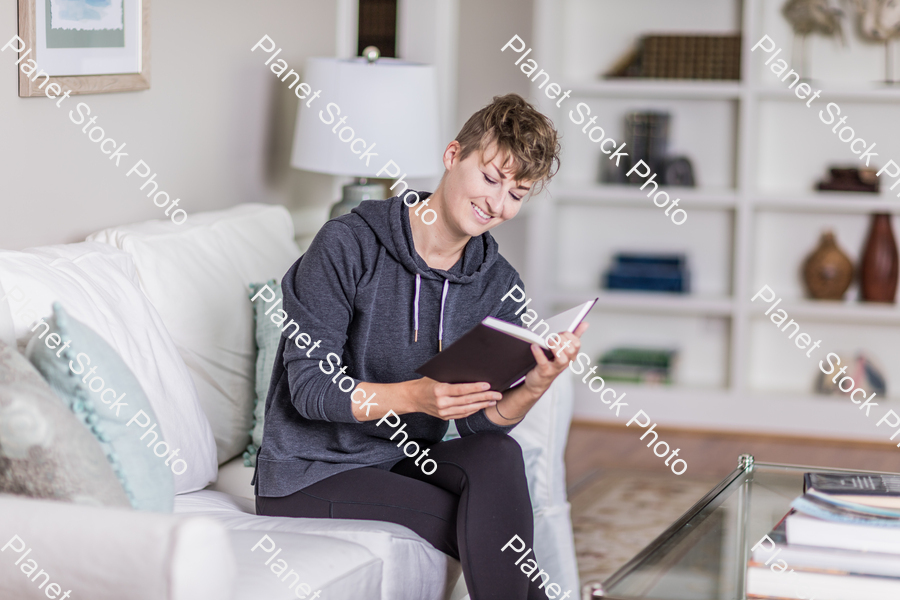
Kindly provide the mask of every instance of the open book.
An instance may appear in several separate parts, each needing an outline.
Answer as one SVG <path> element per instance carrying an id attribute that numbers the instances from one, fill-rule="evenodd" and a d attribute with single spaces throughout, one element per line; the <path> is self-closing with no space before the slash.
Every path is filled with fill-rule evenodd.
<path id="1" fill-rule="evenodd" d="M 492 390 L 501 392 L 520 383 L 528 372 L 537 364 L 530 348 L 532 342 L 544 348 L 545 355 L 552 360 L 558 350 L 550 350 L 546 340 L 550 333 L 573 332 L 597 302 L 597 298 L 555 316 L 546 321 L 538 321 L 532 330 L 491 317 L 486 317 L 483 321 L 441 352 L 417 369 L 417 373 L 445 383 L 489 382 Z"/>

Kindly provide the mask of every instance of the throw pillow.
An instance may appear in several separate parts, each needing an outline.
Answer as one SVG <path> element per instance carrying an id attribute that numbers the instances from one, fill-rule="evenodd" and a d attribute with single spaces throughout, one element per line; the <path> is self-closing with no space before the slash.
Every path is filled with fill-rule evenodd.
<path id="1" fill-rule="evenodd" d="M 132 257 L 127 253 L 106 244 L 85 242 L 37 248 L 21 251 L 0 250 L 0 284 L 4 289 L 0 302 L 0 312 L 11 313 L 16 341 L 23 353 L 36 319 L 51 313 L 54 300 L 64 298 L 67 312 L 89 327 L 112 346 L 136 377 L 150 401 L 168 443 L 181 450 L 180 455 L 189 466 L 188 471 L 176 478 L 176 493 L 186 493 L 202 489 L 217 478 L 216 446 L 210 424 L 200 405 L 197 392 L 185 362 L 158 312 L 144 293 Z M 174 285 L 170 293 L 177 297 L 178 288 Z M 249 277 L 247 282 L 265 279 Z"/>
<path id="2" fill-rule="evenodd" d="M 34 327 L 34 334 L 26 349 L 27 356 L 69 408 L 94 435 L 106 452 L 135 509 L 172 513 L 174 498 L 173 473 L 182 474 L 188 469 L 185 460 L 177 457 L 181 449 L 169 447 L 163 439 L 155 414 L 137 379 L 114 349 L 92 330 L 66 313 L 57 301 L 53 306 L 54 315 L 47 320 L 41 319 Z"/>
<path id="3" fill-rule="evenodd" d="M 252 440 L 243 454 L 245 467 L 255 466 L 257 453 L 262 443 L 266 399 L 282 330 L 270 319 L 265 316 L 266 309 L 282 304 L 283 298 L 281 286 L 273 279 L 264 284 L 258 283 L 250 284 L 250 296 L 253 306 L 257 352 L 255 378 L 255 392 L 252 429 L 250 432 Z M 267 302 L 263 294 L 252 300 L 266 284 L 274 293 L 274 297 Z"/>
<path id="4" fill-rule="evenodd" d="M 90 434 L 66 408 L 31 364 L 13 348 L 0 341 L 0 493 L 4 493 L 93 505 L 129 507 L 129 500 L 101 448 Z"/>
<path id="5" fill-rule="evenodd" d="M 254 394 L 255 349 L 251 307 L 246 298 L 247 284 L 282 276 L 301 254 L 295 242 L 292 217 L 284 206 L 244 204 L 226 210 L 193 214 L 184 225 L 156 221 L 119 227 L 92 234 L 89 239 L 114 245 L 132 255 L 139 275 L 142 289 L 161 316 L 193 378 L 200 404 L 209 419 L 215 439 L 219 465 L 241 454 L 248 444 Z"/>

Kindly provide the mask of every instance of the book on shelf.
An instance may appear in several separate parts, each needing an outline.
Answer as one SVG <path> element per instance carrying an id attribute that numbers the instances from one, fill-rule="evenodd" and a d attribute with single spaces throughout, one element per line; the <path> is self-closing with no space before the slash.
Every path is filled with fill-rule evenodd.
<path id="1" fill-rule="evenodd" d="M 636 173 L 626 176 L 627 171 L 639 161 L 644 161 L 653 173 L 663 174 L 668 152 L 668 142 L 671 117 L 670 113 L 655 111 L 635 111 L 627 114 L 625 118 L 626 132 L 625 137 L 626 145 L 632 149 L 631 155 L 621 167 L 619 181 L 622 183 L 643 184 L 645 179 Z M 660 185 L 665 184 L 664 179 L 659 180 Z"/>
<path id="2" fill-rule="evenodd" d="M 554 351 L 546 344 L 549 334 L 574 331 L 597 302 L 596 298 L 543 321 L 550 326 L 539 335 L 535 331 L 492 317 L 487 317 L 481 322 L 417 369 L 418 374 L 446 383 L 489 382 L 493 391 L 504 391 L 523 381 L 527 373 L 537 364 L 531 350 L 531 343 L 542 347 L 548 359 L 554 360 Z"/>
<path id="3" fill-rule="evenodd" d="M 613 256 L 613 265 L 605 274 L 603 283 L 606 289 L 664 292 L 688 293 L 690 288 L 690 279 L 685 255 L 678 254 L 618 253 Z"/>
<path id="4" fill-rule="evenodd" d="M 676 350 L 623 347 L 618 347 L 604 353 L 597 362 L 598 369 L 597 374 L 607 380 L 647 384 L 668 384 L 672 382 L 672 375 L 677 354 Z"/>
<path id="5" fill-rule="evenodd" d="M 634 49 L 617 61 L 607 73 L 606 77 L 630 77 L 684 79 L 740 80 L 740 68 L 741 35 L 698 35 L 664 34 L 642 36 Z"/>

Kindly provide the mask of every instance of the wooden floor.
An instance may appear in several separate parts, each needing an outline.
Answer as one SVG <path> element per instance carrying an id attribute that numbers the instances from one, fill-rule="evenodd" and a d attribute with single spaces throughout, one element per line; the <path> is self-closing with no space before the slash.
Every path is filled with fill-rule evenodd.
<path id="1" fill-rule="evenodd" d="M 723 478 L 737 466 L 738 456 L 744 453 L 752 454 L 757 461 L 895 472 L 900 472 L 900 449 L 889 443 L 840 442 L 800 438 L 658 429 L 661 438 L 673 449 L 680 448 L 678 458 L 682 458 L 689 464 L 685 476 Z M 639 439 L 641 432 L 618 425 L 606 425 L 582 422 L 573 422 L 565 455 L 568 484 L 570 495 L 579 485 L 591 480 L 605 471 L 636 470 L 648 472 L 670 472 L 663 459 L 656 457 L 646 443 L 653 436 L 648 436 L 643 442 Z"/>

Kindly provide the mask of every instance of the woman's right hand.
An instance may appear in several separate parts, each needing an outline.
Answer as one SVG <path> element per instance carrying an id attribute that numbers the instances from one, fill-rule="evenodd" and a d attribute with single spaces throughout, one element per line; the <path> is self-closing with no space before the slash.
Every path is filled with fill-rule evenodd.
<path id="1" fill-rule="evenodd" d="M 407 390 L 408 412 L 420 412 L 446 420 L 465 418 L 485 408 L 495 405 L 503 397 L 500 392 L 490 391 L 490 384 L 484 382 L 452 384 L 439 382 L 427 377 L 406 382 Z"/>

